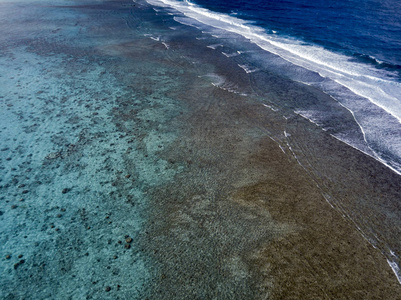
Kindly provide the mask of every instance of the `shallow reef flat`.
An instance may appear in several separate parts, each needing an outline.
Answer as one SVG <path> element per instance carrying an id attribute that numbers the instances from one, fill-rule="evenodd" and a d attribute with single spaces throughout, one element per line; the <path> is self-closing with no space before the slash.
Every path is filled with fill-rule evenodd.
<path id="1" fill-rule="evenodd" d="M 271 104 L 278 99 L 301 97 L 323 102 L 330 98 L 313 89 L 266 72 L 261 80 L 260 74 L 246 72 L 237 65 L 243 63 L 216 53 L 207 37 L 199 30 L 176 23 L 171 15 L 154 9 L 143 1 L 0 1 L 0 243 L 0 299 L 401 299 L 401 286 L 388 262 L 399 262 L 401 234 L 400 177 L 375 160 L 334 138 L 327 132 L 293 112 L 290 107 Z"/>

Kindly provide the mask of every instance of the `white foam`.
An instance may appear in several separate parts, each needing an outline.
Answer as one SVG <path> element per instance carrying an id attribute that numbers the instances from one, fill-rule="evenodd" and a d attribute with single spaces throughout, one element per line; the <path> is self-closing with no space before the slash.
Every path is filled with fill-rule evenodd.
<path id="1" fill-rule="evenodd" d="M 237 52 L 231 53 L 227 53 L 223 52 L 221 53 L 227 57 L 234 57 L 239 55 L 241 54 Z"/>
<path id="2" fill-rule="evenodd" d="M 376 156 L 375 153 L 366 150 L 362 150 L 361 147 L 360 147 L 349 141 L 348 141 L 345 139 L 332 134 L 330 134 L 330 135 L 338 140 L 359 151 L 379 161 L 394 172 L 398 174 L 399 175 L 401 175 L 401 172 L 397 169 L 393 167 L 392 166 L 390 163 L 381 158 Z M 370 148 L 367 149 L 371 150 Z"/>
<path id="3" fill-rule="evenodd" d="M 307 168 L 303 165 L 295 152 L 291 146 L 290 141 L 288 138 L 291 137 L 291 134 L 290 134 L 285 131 L 284 130 L 284 135 L 286 138 L 286 140 L 285 141 L 288 148 L 292 155 L 296 160 L 299 165 L 307 172 L 309 172 Z"/>
<path id="4" fill-rule="evenodd" d="M 179 23 L 183 24 L 184 25 L 190 26 L 198 29 L 201 30 L 201 27 L 195 22 L 189 18 L 180 17 L 174 16 L 173 19 Z"/>
<path id="5" fill-rule="evenodd" d="M 245 72 L 249 74 L 250 73 L 252 73 L 260 70 L 261 69 L 253 68 L 250 66 L 243 64 L 238 64 L 238 66 L 242 68 Z"/>
<path id="6" fill-rule="evenodd" d="M 160 37 L 154 37 L 153 35 L 149 34 L 144 34 L 144 36 L 148 37 L 153 40 L 156 41 L 160 41 Z"/>
<path id="7" fill-rule="evenodd" d="M 211 84 L 216 87 L 229 92 L 242 95 L 242 96 L 246 96 L 246 94 L 242 93 L 240 93 L 237 85 L 231 82 L 227 81 L 228 80 L 224 77 L 214 73 L 211 73 L 206 75 L 200 76 L 198 77 L 203 77 L 207 78 L 211 80 Z"/>
<path id="8" fill-rule="evenodd" d="M 398 264 L 387 259 L 387 261 L 389 265 L 393 271 L 396 277 L 400 284 L 401 284 L 401 271 L 398 265 L 396 265 Z"/>
<path id="9" fill-rule="evenodd" d="M 188 0 L 185 0 L 185 2 L 189 5 L 193 6 L 195 5 Z"/>
<path id="10" fill-rule="evenodd" d="M 224 45 L 220 44 L 214 44 L 212 45 L 208 45 L 207 47 L 211 49 L 215 50 L 219 47 L 222 47 Z"/>
<path id="11" fill-rule="evenodd" d="M 278 110 L 278 109 L 273 107 L 273 106 L 265 104 L 261 104 L 264 106 L 275 112 L 279 111 Z"/>
<path id="12" fill-rule="evenodd" d="M 360 128 L 361 132 L 363 136 L 363 138 L 366 144 L 367 144 L 366 134 L 365 133 L 363 128 L 355 116 L 355 113 L 350 109 L 348 107 L 341 103 L 339 103 L 340 105 L 350 112 L 353 117 L 353 118 L 356 123 Z"/>
<path id="13" fill-rule="evenodd" d="M 319 127 L 322 127 L 322 125 L 317 122 L 313 116 L 314 115 L 310 113 L 312 112 L 306 111 L 295 111 L 295 113 L 312 123 Z"/>
<path id="14" fill-rule="evenodd" d="M 322 193 L 323 198 L 324 198 L 331 207 L 335 209 L 335 208 L 331 202 L 330 198 L 331 198 L 328 194 L 324 193 Z"/>

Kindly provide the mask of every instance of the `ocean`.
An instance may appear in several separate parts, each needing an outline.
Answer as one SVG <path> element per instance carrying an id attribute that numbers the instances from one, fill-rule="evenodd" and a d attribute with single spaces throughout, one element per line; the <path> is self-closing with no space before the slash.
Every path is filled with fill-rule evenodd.
<path id="1" fill-rule="evenodd" d="M 274 2 L 146 0 L 0 0 L 0 273 L 0 299 L 392 299 L 398 299 L 401 292 L 401 138 L 399 4 L 391 2 L 278 1 Z"/>
<path id="2" fill-rule="evenodd" d="M 183 16 L 177 16 L 176 21 L 202 28 L 209 27 L 223 42 L 217 46 L 222 47 L 228 39 L 225 35 L 234 33 L 245 37 L 249 43 L 257 45 L 263 51 L 252 55 L 244 65 L 246 72 L 272 72 L 320 89 L 334 98 L 339 104 L 350 112 L 359 128 L 362 138 L 356 138 L 352 130 L 340 125 L 333 125 L 333 115 L 318 107 L 311 108 L 305 103 L 299 102 L 293 108 L 301 115 L 331 132 L 334 136 L 380 161 L 401 175 L 401 19 L 399 15 L 401 4 L 397 1 L 297 1 L 194 1 L 150 0 L 152 4 L 173 7 Z M 266 57 L 267 53 L 275 57 Z"/>
<path id="3" fill-rule="evenodd" d="M 261 27 L 268 33 L 274 31 L 279 35 L 300 40 L 309 43 L 321 46 L 328 50 L 347 55 L 363 62 L 373 64 L 379 68 L 391 71 L 400 71 L 401 63 L 401 55 L 400 51 L 401 45 L 401 20 L 399 16 L 401 5 L 398 1 L 354 1 L 350 0 L 336 1 L 311 1 L 305 0 L 283 1 L 212 1 L 192 0 L 185 2 L 196 4 L 213 11 L 234 16 Z"/>
<path id="4" fill-rule="evenodd" d="M 305 0 L 265 1 L 147 0 L 154 8 L 156 14 L 164 12 L 159 7 L 166 9 L 176 22 L 198 29 L 209 43 L 207 47 L 232 60 L 251 78 L 251 90 L 262 97 L 271 96 L 262 101 L 266 107 L 276 111 L 287 109 L 306 119 L 331 136 L 373 158 L 397 174 L 401 176 L 401 19 L 399 15 L 401 4 L 397 1 L 309 1 Z M 285 78 L 317 89 L 330 97 L 323 100 L 311 100 L 307 95 L 290 92 L 285 96 L 270 91 L 273 87 L 269 83 L 272 76 L 278 78 Z M 367 220 L 359 220 L 354 211 L 342 207 L 341 211 L 375 247 L 382 242 L 373 229 L 376 225 Z M 214 79 L 214 85 L 230 92 L 247 95 L 247 91 L 227 80 L 228 74 Z M 400 283 L 401 277 L 397 256 L 388 247 L 388 262 Z M 296 152 L 289 146 L 292 153 L 304 168 L 310 163 L 298 159 Z M 292 136 L 284 130 L 284 137 Z"/>

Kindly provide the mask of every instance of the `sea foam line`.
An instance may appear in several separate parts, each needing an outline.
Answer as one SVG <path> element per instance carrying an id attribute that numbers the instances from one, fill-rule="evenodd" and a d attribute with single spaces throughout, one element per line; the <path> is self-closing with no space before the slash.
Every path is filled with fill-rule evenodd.
<path id="1" fill-rule="evenodd" d="M 230 57 L 234 57 L 240 55 L 239 51 L 232 53 L 228 53 L 222 52 L 222 54 L 229 58 Z"/>
<path id="2" fill-rule="evenodd" d="M 206 47 L 214 50 L 215 50 L 219 47 L 223 47 L 225 45 L 219 44 L 212 44 L 214 45 L 209 45 Z"/>
<path id="3" fill-rule="evenodd" d="M 238 66 L 244 70 L 247 74 L 259 71 L 260 69 L 250 67 L 250 66 L 243 64 L 238 64 Z"/>
<path id="4" fill-rule="evenodd" d="M 401 271 L 398 265 L 396 265 L 398 264 L 387 259 L 387 261 L 389 265 L 393 271 L 396 277 L 400 284 L 401 284 Z"/>

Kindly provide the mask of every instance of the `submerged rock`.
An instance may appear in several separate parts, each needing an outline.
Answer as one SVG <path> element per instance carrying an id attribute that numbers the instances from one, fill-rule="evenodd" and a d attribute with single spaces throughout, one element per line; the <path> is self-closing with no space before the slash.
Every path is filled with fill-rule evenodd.
<path id="1" fill-rule="evenodd" d="M 46 159 L 50 160 L 58 158 L 62 156 L 62 152 L 60 151 L 58 152 L 53 152 L 48 154 L 45 158 Z"/>
<path id="2" fill-rule="evenodd" d="M 62 190 L 62 194 L 64 194 L 68 193 L 71 189 L 69 188 L 65 188 Z"/>

